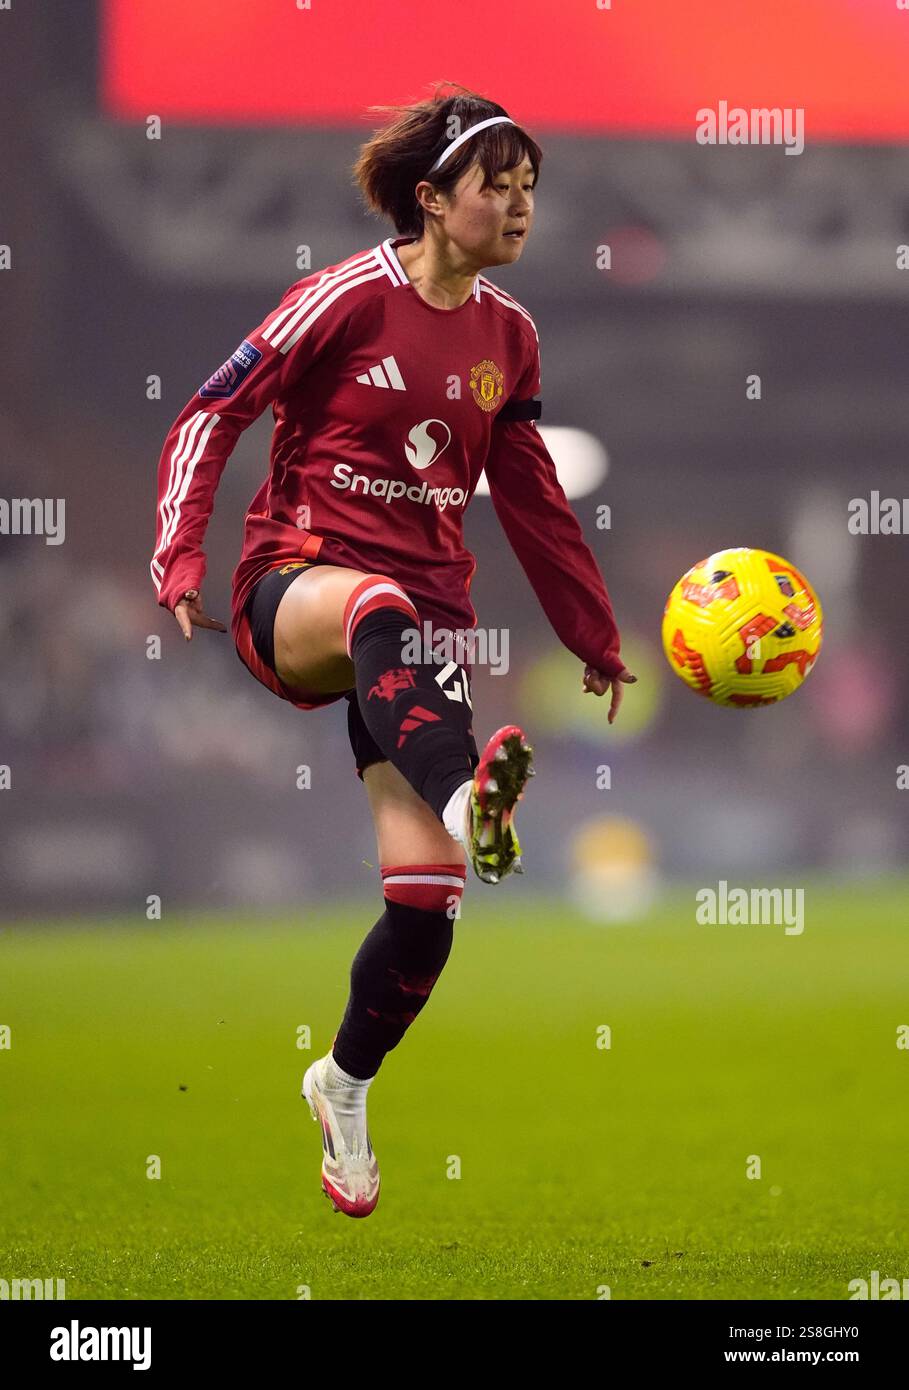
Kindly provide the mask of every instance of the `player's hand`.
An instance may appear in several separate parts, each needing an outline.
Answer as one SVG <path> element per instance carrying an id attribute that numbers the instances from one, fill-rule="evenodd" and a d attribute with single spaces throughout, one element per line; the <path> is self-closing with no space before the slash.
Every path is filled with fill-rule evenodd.
<path id="1" fill-rule="evenodd" d="M 192 637 L 192 627 L 197 626 L 226 633 L 227 629 L 221 622 L 206 615 L 204 611 L 200 591 L 193 589 L 187 591 L 182 600 L 175 606 L 174 614 L 186 640 L 190 641 Z"/>
<path id="2" fill-rule="evenodd" d="M 582 683 L 583 693 L 593 693 L 600 696 L 611 690 L 611 699 L 608 714 L 608 723 L 612 725 L 617 715 L 623 695 L 623 685 L 637 682 L 637 678 L 626 667 L 614 677 L 607 676 L 590 666 L 586 666 Z"/>

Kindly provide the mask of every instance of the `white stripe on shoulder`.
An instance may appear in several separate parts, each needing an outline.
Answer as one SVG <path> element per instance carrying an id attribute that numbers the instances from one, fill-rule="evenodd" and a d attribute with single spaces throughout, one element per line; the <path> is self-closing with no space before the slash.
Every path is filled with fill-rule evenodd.
<path id="1" fill-rule="evenodd" d="M 375 254 L 371 250 L 353 257 L 337 268 L 323 273 L 315 284 L 305 287 L 291 305 L 281 310 L 266 326 L 261 335 L 275 346 L 274 336 L 278 329 L 306 303 L 326 286 L 335 284 L 341 279 L 349 278 L 359 269 L 369 264 Z"/>
<path id="2" fill-rule="evenodd" d="M 409 281 L 392 246 L 393 237 L 389 237 L 374 248 L 378 260 L 384 266 L 389 277 L 394 285 L 409 285 Z"/>
<path id="3" fill-rule="evenodd" d="M 358 266 L 325 283 L 308 295 L 295 307 L 291 316 L 268 339 L 273 347 L 280 347 L 281 354 L 286 354 L 300 339 L 316 319 L 342 295 L 364 283 L 384 276 L 384 269 L 368 261 L 362 266 Z"/>
<path id="4" fill-rule="evenodd" d="M 282 331 L 290 334 L 281 347 L 282 354 L 286 354 L 303 336 L 317 319 L 342 295 L 364 283 L 381 277 L 384 273 L 383 269 L 377 268 L 363 273 L 350 280 L 341 283 L 314 305 L 308 303 L 300 308 L 295 316 Z"/>
<path id="5" fill-rule="evenodd" d="M 489 296 L 505 307 L 514 311 L 519 314 L 529 322 L 538 339 L 538 335 L 533 318 L 520 303 L 483 276 L 479 276 L 478 280 L 480 284 L 482 293 Z"/>
<path id="6" fill-rule="evenodd" d="M 496 283 L 481 274 L 479 278 L 482 284 L 485 289 L 495 291 L 498 296 L 507 301 L 512 305 L 523 310 L 523 307 L 516 298 Z"/>

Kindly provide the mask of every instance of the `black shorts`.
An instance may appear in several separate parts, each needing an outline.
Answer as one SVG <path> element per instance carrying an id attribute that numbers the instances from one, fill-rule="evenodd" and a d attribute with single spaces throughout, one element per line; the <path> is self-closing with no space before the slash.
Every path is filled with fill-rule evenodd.
<path id="1" fill-rule="evenodd" d="M 276 678 L 274 642 L 274 621 L 281 599 L 304 565 L 296 563 L 272 569 L 255 584 L 247 600 L 244 611 L 254 649 L 260 660 Z M 355 688 L 342 693 L 348 704 L 347 722 L 349 739 L 354 756 L 357 774 L 361 779 L 365 768 L 375 763 L 388 761 L 370 733 L 363 719 Z M 473 735 L 471 705 L 462 698 L 457 704 L 456 712 L 463 722 L 470 747 L 471 762 L 475 769 L 480 759 Z M 459 681 L 453 688 L 463 695 L 463 687 Z M 468 695 L 470 684 L 467 672 Z M 307 567 L 315 562 L 306 562 Z"/>

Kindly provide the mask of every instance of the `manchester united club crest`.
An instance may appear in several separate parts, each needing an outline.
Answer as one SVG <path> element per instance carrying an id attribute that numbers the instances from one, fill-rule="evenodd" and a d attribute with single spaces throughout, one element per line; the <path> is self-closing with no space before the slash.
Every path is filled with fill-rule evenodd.
<path id="1" fill-rule="evenodd" d="M 494 410 L 501 400 L 503 394 L 504 374 L 492 360 L 485 359 L 471 369 L 469 385 L 476 404 L 483 410 L 488 412 Z"/>

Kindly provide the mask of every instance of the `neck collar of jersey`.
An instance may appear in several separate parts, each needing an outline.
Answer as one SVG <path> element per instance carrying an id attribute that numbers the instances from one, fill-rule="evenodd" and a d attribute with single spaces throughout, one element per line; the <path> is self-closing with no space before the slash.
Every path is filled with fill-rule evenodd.
<path id="1" fill-rule="evenodd" d="M 377 249 L 378 257 L 395 286 L 413 287 L 398 257 L 396 249 L 399 245 L 408 244 L 419 239 L 413 236 L 400 236 L 386 239 Z M 480 278 L 478 274 L 474 280 L 472 294 L 462 305 L 449 309 L 429 304 L 414 289 L 414 292 L 427 309 L 444 314 L 453 314 L 461 311 L 471 303 L 471 299 L 480 302 Z"/>

